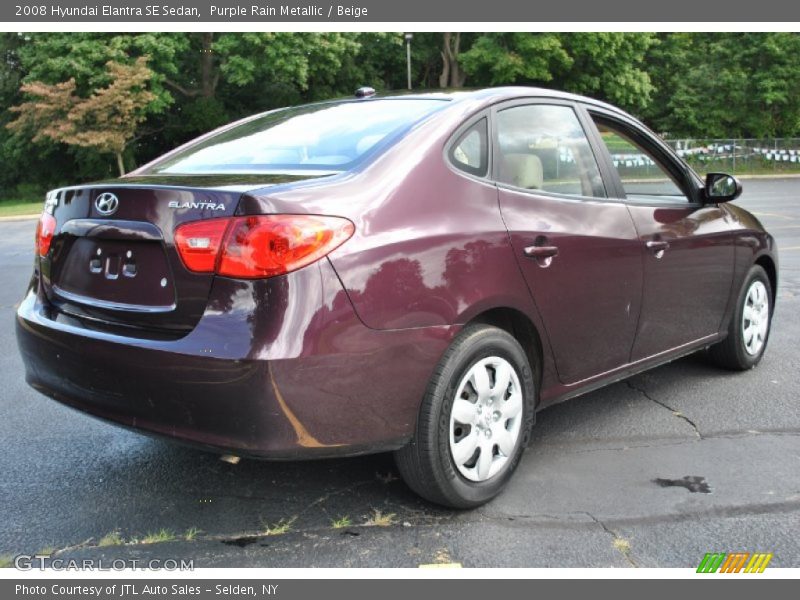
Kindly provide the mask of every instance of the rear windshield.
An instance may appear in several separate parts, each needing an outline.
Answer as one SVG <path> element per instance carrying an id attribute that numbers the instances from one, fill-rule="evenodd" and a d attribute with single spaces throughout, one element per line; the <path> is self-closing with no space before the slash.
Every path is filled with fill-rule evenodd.
<path id="1" fill-rule="evenodd" d="M 252 119 L 191 146 L 148 167 L 143 174 L 198 174 L 239 173 L 246 174 L 272 172 L 303 171 L 337 172 L 349 169 L 367 155 L 388 145 L 416 122 L 445 105 L 447 101 L 430 99 L 376 99 L 299 107 L 275 111 Z"/>

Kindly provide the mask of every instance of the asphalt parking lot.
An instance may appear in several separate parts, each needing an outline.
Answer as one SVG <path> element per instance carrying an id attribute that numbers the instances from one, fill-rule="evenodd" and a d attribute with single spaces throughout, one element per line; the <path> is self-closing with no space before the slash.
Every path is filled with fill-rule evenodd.
<path id="1" fill-rule="evenodd" d="M 717 370 L 698 356 L 689 357 L 542 412 L 534 429 L 534 438 L 510 487 L 493 502 L 476 511 L 448 512 L 419 501 L 398 478 L 390 456 L 297 463 L 272 463 L 244 460 L 236 465 L 221 462 L 217 456 L 148 438 L 99 422 L 48 400 L 26 387 L 13 333 L 14 305 L 21 299 L 32 265 L 34 221 L 0 222 L 0 348 L 0 474 L 0 557 L 46 550 L 66 557 L 193 558 L 196 566 L 382 566 L 391 567 L 457 563 L 467 567 L 696 567 L 705 552 L 773 552 L 772 567 L 800 567 L 800 345 L 800 179 L 745 180 L 745 193 L 738 203 L 757 214 L 778 240 L 781 270 L 777 305 L 769 349 L 759 368 L 739 375 Z"/>

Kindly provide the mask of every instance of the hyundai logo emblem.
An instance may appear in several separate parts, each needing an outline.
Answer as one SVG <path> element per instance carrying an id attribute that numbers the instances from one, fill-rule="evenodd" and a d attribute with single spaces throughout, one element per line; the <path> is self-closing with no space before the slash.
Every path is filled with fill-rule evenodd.
<path id="1" fill-rule="evenodd" d="M 108 216 L 113 214 L 117 211 L 119 204 L 119 199 L 115 194 L 107 192 L 99 195 L 95 201 L 95 207 L 100 214 Z"/>

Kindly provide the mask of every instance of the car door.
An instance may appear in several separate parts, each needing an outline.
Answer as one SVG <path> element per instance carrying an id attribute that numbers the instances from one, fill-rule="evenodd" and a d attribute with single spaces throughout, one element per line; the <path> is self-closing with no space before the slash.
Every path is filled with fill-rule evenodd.
<path id="1" fill-rule="evenodd" d="M 493 112 L 494 132 L 494 177 L 498 185 L 499 203 L 517 261 L 547 330 L 559 377 L 563 383 L 574 383 L 627 364 L 634 338 L 640 309 L 642 282 L 642 257 L 637 233 L 625 203 L 608 199 L 605 184 L 585 131 L 587 123 L 572 103 L 545 99 L 519 101 L 497 107 Z"/>
<path id="2" fill-rule="evenodd" d="M 613 168 L 618 198 L 624 198 L 632 215 L 644 253 L 644 285 L 641 315 L 630 361 L 638 361 L 713 336 L 719 331 L 730 293 L 733 274 L 734 248 L 727 213 L 717 205 L 702 203 L 700 192 L 701 182 L 660 140 L 633 121 L 610 112 L 586 107 Z"/>

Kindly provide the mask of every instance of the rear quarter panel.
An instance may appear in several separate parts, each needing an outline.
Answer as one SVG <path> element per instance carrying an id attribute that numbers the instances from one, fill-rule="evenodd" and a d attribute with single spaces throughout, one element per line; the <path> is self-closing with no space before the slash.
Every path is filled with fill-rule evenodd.
<path id="1" fill-rule="evenodd" d="M 394 329 L 463 323 L 483 310 L 496 306 L 510 306 L 529 313 L 533 306 L 512 254 L 507 232 L 499 211 L 496 186 L 457 173 L 446 164 L 442 149 L 451 134 L 464 119 L 480 107 L 464 102 L 424 123 L 362 171 L 289 188 L 264 190 L 262 195 L 249 194 L 240 203 L 239 213 L 297 212 L 348 217 L 356 225 L 354 236 L 329 256 L 364 324 L 374 329 Z"/>

